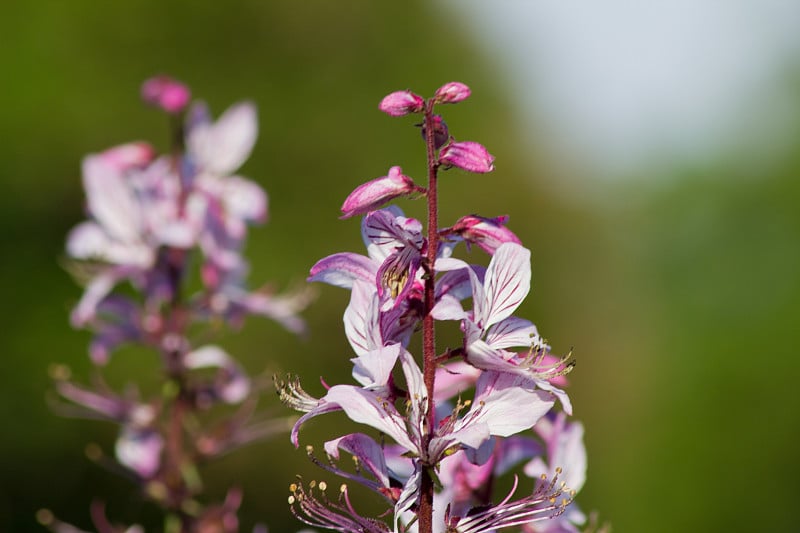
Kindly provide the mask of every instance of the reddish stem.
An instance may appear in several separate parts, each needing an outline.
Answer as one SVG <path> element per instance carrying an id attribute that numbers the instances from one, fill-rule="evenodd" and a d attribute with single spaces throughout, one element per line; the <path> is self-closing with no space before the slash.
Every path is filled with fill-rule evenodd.
<path id="1" fill-rule="evenodd" d="M 434 427 L 435 417 L 433 395 L 435 379 L 436 362 L 435 325 L 431 311 L 434 305 L 435 291 L 434 267 L 438 249 L 437 175 L 438 168 L 434 140 L 433 100 L 429 100 L 425 107 L 425 139 L 427 155 L 428 181 L 427 195 L 428 233 L 427 251 L 428 275 L 425 281 L 423 329 L 423 373 L 424 383 L 428 392 L 426 429 L 423 444 L 426 448 Z M 433 529 L 432 519 L 433 509 L 434 483 L 429 469 L 432 465 L 423 464 L 421 473 L 420 500 L 418 512 L 419 533 L 432 533 Z"/>

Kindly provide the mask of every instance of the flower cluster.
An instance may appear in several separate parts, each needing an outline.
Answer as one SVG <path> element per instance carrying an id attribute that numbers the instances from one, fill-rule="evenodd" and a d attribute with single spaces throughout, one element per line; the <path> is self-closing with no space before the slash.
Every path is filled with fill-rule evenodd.
<path id="1" fill-rule="evenodd" d="M 309 279 L 351 290 L 350 302 L 344 313 L 345 334 L 354 352 L 352 375 L 357 384 L 330 385 L 322 398 L 315 398 L 304 391 L 296 377 L 278 381 L 278 391 L 284 403 L 303 413 L 291 432 L 291 441 L 299 447 L 300 430 L 310 419 L 326 413 L 341 412 L 353 421 L 378 431 L 382 438 L 359 432 L 340 436 L 323 444 L 327 460 L 318 459 L 312 446 L 306 448 L 312 460 L 326 470 L 374 491 L 385 503 L 393 523 L 360 515 L 353 505 L 347 484 L 342 485 L 337 499 L 327 497 L 325 482 L 293 483 L 289 500 L 293 514 L 308 525 L 340 531 L 476 533 L 514 527 L 526 532 L 573 532 L 585 519 L 572 501 L 584 480 L 586 462 L 580 423 L 567 420 L 573 408 L 562 386 L 574 363 L 570 355 L 555 356 L 532 322 L 514 315 L 531 288 L 530 253 L 506 225 L 508 217 L 464 216 L 449 227 L 438 228 L 437 185 L 439 171 L 454 167 L 478 174 L 493 171 L 493 157 L 481 143 L 455 141 L 441 116 L 434 113 L 435 105 L 461 102 L 471 94 L 468 86 L 454 81 L 441 87 L 427 100 L 409 91 L 391 92 L 379 105 L 389 116 L 421 115 L 428 162 L 428 187 L 419 186 L 396 165 L 385 175 L 357 187 L 342 204 L 343 217 L 363 215 L 361 229 L 367 255 L 344 252 L 325 257 L 312 267 Z M 394 206 L 381 208 L 386 202 L 403 197 L 426 197 L 428 206 L 427 228 Z M 514 476 L 513 489 L 497 503 L 492 495 L 495 480 L 522 464 L 528 483 Z M 442 350 L 434 341 L 437 322 L 460 327 L 461 345 Z M 485 268 L 453 256 L 460 242 L 476 246 L 491 256 Z M 422 330 L 422 365 L 409 350 L 414 332 Z M 355 470 L 342 467 L 338 461 L 342 452 L 353 456 Z"/>
<path id="2" fill-rule="evenodd" d="M 120 426 L 114 452 L 114 467 L 133 479 L 150 499 L 165 507 L 179 531 L 237 531 L 236 511 L 242 496 L 234 488 L 222 505 L 203 505 L 194 498 L 202 491 L 197 465 L 249 442 L 284 431 L 291 425 L 287 419 L 270 419 L 254 409 L 265 384 L 248 376 L 234 358 L 216 344 L 206 344 L 210 332 L 223 325 L 238 326 L 248 314 L 271 318 L 296 334 L 306 329 L 297 313 L 309 303 L 309 290 L 281 295 L 266 289 L 252 291 L 246 287 L 247 261 L 241 256 L 249 225 L 267 218 L 267 196 L 258 184 L 235 174 L 248 157 L 256 141 L 258 126 L 255 105 L 247 102 L 234 105 L 214 122 L 203 102 L 190 103 L 190 90 L 168 77 L 157 77 L 143 83 L 142 99 L 168 114 L 174 127 L 172 151 L 161 156 L 145 142 L 133 142 L 85 157 L 82 168 L 88 218 L 71 231 L 66 242 L 72 269 L 87 287 L 71 316 L 73 325 L 93 331 L 89 353 L 96 370 L 92 386 L 74 383 L 66 366 L 55 367 L 53 375 L 59 395 L 69 402 L 57 404 L 62 412 L 112 421 Z M 144 399 L 132 383 L 123 394 L 104 383 L 100 373 L 114 351 L 127 344 L 151 349 L 161 356 L 163 381 L 159 394 Z M 114 531 L 100 513 L 93 511 L 95 525 L 101 532 Z M 58 531 L 71 531 L 46 512 L 48 526 Z M 111 464 L 95 446 L 90 457 Z M 216 419 L 202 414 L 221 404 L 229 409 L 214 409 Z M 201 331 L 203 343 L 195 341 Z"/>

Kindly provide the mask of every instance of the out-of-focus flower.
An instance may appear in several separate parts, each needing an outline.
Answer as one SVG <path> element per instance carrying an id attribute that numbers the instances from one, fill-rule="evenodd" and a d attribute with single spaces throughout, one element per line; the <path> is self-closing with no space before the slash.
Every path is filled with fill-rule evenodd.
<path id="1" fill-rule="evenodd" d="M 173 114 L 181 112 L 187 105 L 191 97 L 189 89 L 183 84 L 167 76 L 158 76 L 149 79 L 144 82 L 141 88 L 141 96 L 144 101 L 149 104 L 158 107 L 167 112 Z"/>

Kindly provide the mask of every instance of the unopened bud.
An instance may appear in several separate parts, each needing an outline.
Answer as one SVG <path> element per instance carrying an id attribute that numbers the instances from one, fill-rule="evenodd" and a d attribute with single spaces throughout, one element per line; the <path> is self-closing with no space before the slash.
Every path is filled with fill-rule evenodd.
<path id="1" fill-rule="evenodd" d="M 417 113 L 423 110 L 424 106 L 424 98 L 407 90 L 394 92 L 384 97 L 379 106 L 380 110 L 394 117 L 403 116 L 412 113 Z"/>
<path id="2" fill-rule="evenodd" d="M 439 158 L 439 162 L 444 165 L 457 167 L 470 172 L 479 173 L 485 173 L 490 172 L 495 169 L 493 163 L 494 158 L 487 150 L 484 146 L 476 142 L 468 141 L 450 143 L 441 150 Z"/>
<path id="3" fill-rule="evenodd" d="M 191 98 L 191 94 L 188 88 L 183 84 L 173 79 L 166 76 L 158 76 L 149 79 L 144 82 L 141 89 L 141 96 L 144 101 L 149 104 L 160 108 L 169 113 L 174 114 L 181 112 L 186 106 Z"/>
<path id="4" fill-rule="evenodd" d="M 408 195 L 419 190 L 411 178 L 403 174 L 400 166 L 393 166 L 389 171 L 387 176 L 380 177 L 363 184 L 356 188 L 347 198 L 342 206 L 343 218 L 347 218 L 359 214 L 363 214 L 376 209 L 386 202 L 399 197 Z"/>
<path id="5" fill-rule="evenodd" d="M 437 103 L 457 103 L 462 101 L 469 97 L 471 93 L 470 88 L 464 84 L 459 82 L 450 82 L 440 87 L 434 95 L 434 101 Z"/>

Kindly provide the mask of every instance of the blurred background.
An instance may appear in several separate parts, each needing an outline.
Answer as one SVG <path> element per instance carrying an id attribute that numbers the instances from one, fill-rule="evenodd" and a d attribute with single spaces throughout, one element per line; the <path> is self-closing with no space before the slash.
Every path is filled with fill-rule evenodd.
<path id="1" fill-rule="evenodd" d="M 81 292 L 63 268 L 65 233 L 84 216 L 79 167 L 82 156 L 128 140 L 145 139 L 165 149 L 169 133 L 162 115 L 139 104 L 139 85 L 148 76 L 166 72 L 184 81 L 218 114 L 235 101 L 251 98 L 260 108 L 260 139 L 242 174 L 261 183 L 271 198 L 270 222 L 251 231 L 248 247 L 254 286 L 268 279 L 283 288 L 301 284 L 315 260 L 341 250 L 362 251 L 357 220 L 338 221 L 340 203 L 354 187 L 397 164 L 422 182 L 425 152 L 412 120 L 392 119 L 376 110 L 383 95 L 406 87 L 427 96 L 446 81 L 465 81 L 474 91 L 468 102 L 444 109 L 452 134 L 484 143 L 496 157 L 497 171 L 484 177 L 451 170 L 442 180 L 442 224 L 468 213 L 511 216 L 510 226 L 533 251 L 533 290 L 519 314 L 534 321 L 559 352 L 574 347 L 578 362 L 569 388 L 577 418 L 584 422 L 589 456 L 588 483 L 577 498 L 584 510 L 596 510 L 620 532 L 725 531 L 796 531 L 795 505 L 800 492 L 800 403 L 796 395 L 800 364 L 794 342 L 800 327 L 800 8 L 794 1 L 682 0 L 659 7 L 621 0 L 588 6 L 560 1 L 412 1 L 399 5 L 367 1 L 95 2 L 6 2 L 0 20 L 3 112 L 0 121 L 0 195 L 2 314 L 0 393 L 0 531 L 43 531 L 33 517 L 44 506 L 61 518 L 89 529 L 88 504 L 97 495 L 108 501 L 108 516 L 159 530 L 157 511 L 139 501 L 128 482 L 92 464 L 82 452 L 89 441 L 111 450 L 115 428 L 98 422 L 58 418 L 47 405 L 53 390 L 46 371 L 53 362 L 69 364 L 80 378 L 88 375 L 87 333 L 70 330 L 67 314 Z M 322 285 L 317 302 L 306 313 L 312 336 L 304 343 L 267 321 L 255 319 L 219 342 L 255 373 L 275 369 L 299 373 L 314 394 L 321 375 L 330 383 L 348 380 L 350 351 L 340 324 L 348 293 Z M 243 530 L 262 521 L 274 532 L 299 530 L 285 503 L 294 474 L 328 479 L 282 436 L 230 455 L 205 470 L 212 496 L 237 482 L 244 489 Z M 113 359 L 107 373 L 114 384 L 153 372 L 155 357 L 124 351 Z M 303 435 L 319 446 L 335 429 L 322 420 Z M 418 216 L 423 206 L 404 201 L 400 206 Z"/>

